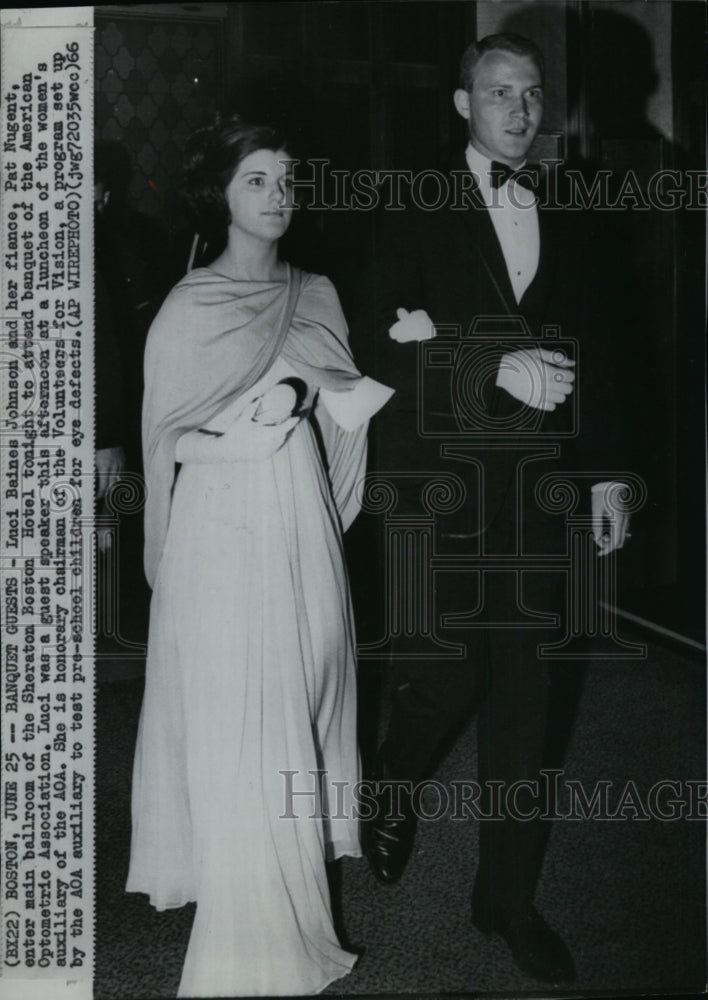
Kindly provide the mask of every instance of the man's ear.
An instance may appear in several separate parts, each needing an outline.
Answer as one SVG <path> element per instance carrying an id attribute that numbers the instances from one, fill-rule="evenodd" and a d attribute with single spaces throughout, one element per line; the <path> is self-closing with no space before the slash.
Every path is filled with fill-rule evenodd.
<path id="1" fill-rule="evenodd" d="M 454 93 L 453 98 L 455 107 L 459 115 L 468 120 L 470 116 L 470 109 L 469 105 L 470 95 L 465 89 L 457 89 Z"/>

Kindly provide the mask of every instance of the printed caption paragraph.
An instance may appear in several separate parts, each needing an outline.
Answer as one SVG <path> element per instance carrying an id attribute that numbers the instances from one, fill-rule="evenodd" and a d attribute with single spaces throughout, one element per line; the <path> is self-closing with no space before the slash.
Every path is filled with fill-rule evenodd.
<path id="1" fill-rule="evenodd" d="M 2 996 L 44 996 L 20 980 L 46 980 L 45 987 L 89 995 L 93 962 L 93 751 L 94 701 L 93 622 L 94 506 L 92 146 L 93 126 L 91 8 L 58 8 L 3 12 L 2 34 L 1 232 L 2 404 L 0 411 L 2 680 Z"/>

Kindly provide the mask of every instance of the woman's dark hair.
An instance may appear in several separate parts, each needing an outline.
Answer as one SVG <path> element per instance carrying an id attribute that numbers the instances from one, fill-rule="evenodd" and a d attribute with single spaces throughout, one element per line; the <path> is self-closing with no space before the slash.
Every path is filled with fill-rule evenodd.
<path id="1" fill-rule="evenodd" d="M 241 162 L 250 154 L 262 149 L 275 151 L 282 150 L 291 155 L 288 142 L 282 133 L 270 126 L 249 124 L 236 114 L 218 119 L 212 124 L 193 133 L 187 140 L 184 157 L 184 190 L 188 208 L 197 231 L 212 247 L 217 244 L 223 246 L 231 219 L 225 192 Z"/>

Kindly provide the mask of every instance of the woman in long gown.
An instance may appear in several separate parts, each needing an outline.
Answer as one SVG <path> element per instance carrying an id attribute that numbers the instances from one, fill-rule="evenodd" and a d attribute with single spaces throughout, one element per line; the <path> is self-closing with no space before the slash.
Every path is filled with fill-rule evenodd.
<path id="1" fill-rule="evenodd" d="M 346 327 L 334 288 L 326 278 L 300 272 L 278 259 L 277 242 L 289 225 L 284 142 L 273 130 L 246 125 L 235 117 L 196 134 L 188 148 L 187 190 L 207 232 L 226 228 L 226 247 L 210 266 L 191 271 L 170 293 L 149 334 L 145 359 L 146 573 L 153 590 L 145 692 L 133 776 L 133 834 L 127 891 L 145 892 L 158 909 L 198 903 L 178 995 L 183 997 L 312 994 L 348 972 L 357 957 L 341 948 L 333 926 L 324 860 L 361 854 L 352 794 L 357 778 L 354 636 L 341 535 L 357 512 L 355 484 L 364 471 L 366 424 L 387 394 L 355 369 L 347 344 Z M 281 402 L 296 387 L 297 407 Z"/>

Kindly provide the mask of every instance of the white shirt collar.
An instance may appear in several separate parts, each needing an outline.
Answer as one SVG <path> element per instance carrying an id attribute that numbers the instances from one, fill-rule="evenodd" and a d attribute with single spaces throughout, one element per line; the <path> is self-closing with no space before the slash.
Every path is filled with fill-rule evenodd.
<path id="1" fill-rule="evenodd" d="M 492 168 L 492 159 L 479 152 L 470 141 L 467 146 L 465 152 L 466 161 L 470 169 L 478 179 L 483 190 L 489 190 L 491 183 L 490 172 Z M 527 161 L 525 159 L 521 165 L 516 169 L 520 169 L 525 166 Z"/>
<path id="2" fill-rule="evenodd" d="M 465 151 L 466 161 L 471 171 L 478 181 L 481 198 L 488 207 L 509 205 L 508 181 L 496 188 L 492 188 L 490 175 L 493 160 L 480 152 L 469 142 Z M 525 208 L 536 205 L 536 198 L 533 192 L 526 187 L 514 184 L 513 207 L 519 208 L 523 206 Z M 528 163 L 525 161 L 516 169 L 520 169 Z"/>

